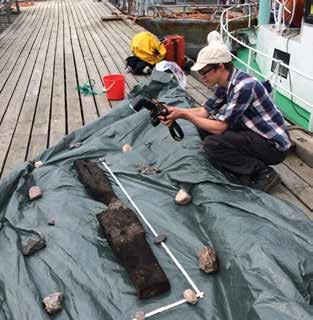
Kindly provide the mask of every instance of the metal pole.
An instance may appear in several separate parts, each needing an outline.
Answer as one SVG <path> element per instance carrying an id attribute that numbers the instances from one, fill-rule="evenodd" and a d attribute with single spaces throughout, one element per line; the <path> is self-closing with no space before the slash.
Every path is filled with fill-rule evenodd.
<path id="1" fill-rule="evenodd" d="M 248 74 L 249 73 L 251 68 L 251 50 L 249 47 L 248 60 L 248 65 L 246 70 Z"/>
<path id="2" fill-rule="evenodd" d="M 275 74 L 273 84 L 273 101 L 275 102 L 277 87 L 277 83 L 279 74 L 280 66 L 280 61 L 278 61 L 276 65 L 275 72 Z"/>
<path id="3" fill-rule="evenodd" d="M 260 0 L 259 2 L 259 6 L 258 21 L 259 25 L 269 24 L 270 19 L 271 1 L 269 0 Z"/>

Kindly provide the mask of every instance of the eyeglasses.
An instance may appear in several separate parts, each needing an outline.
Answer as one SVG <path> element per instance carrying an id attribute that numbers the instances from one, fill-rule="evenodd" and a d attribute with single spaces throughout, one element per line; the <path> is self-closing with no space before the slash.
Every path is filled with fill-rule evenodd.
<path id="1" fill-rule="evenodd" d="M 217 68 L 213 67 L 205 67 L 201 69 L 198 71 L 198 72 L 200 76 L 204 76 L 208 73 Z"/>

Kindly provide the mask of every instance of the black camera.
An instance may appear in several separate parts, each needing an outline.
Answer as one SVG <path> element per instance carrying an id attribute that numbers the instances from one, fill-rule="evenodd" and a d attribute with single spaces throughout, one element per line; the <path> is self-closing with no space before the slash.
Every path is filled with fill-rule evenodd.
<path id="1" fill-rule="evenodd" d="M 135 112 L 139 112 L 142 108 L 144 108 L 150 111 L 151 123 L 154 127 L 155 127 L 159 125 L 161 121 L 160 122 L 159 116 L 163 116 L 165 117 L 169 114 L 165 104 L 157 100 L 152 99 L 148 99 L 140 95 L 137 95 L 133 100 L 130 106 Z M 169 126 L 169 130 L 172 136 L 176 141 L 180 141 L 184 138 L 184 134 L 181 128 L 177 123 L 176 121 L 172 121 L 174 122 Z"/>

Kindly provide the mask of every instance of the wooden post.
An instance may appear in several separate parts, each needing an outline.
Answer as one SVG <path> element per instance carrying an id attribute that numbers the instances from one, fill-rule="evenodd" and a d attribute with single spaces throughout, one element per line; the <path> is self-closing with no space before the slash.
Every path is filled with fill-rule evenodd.
<path id="1" fill-rule="evenodd" d="M 80 181 L 84 184 L 89 193 L 96 199 L 103 202 L 108 206 L 108 210 L 97 215 L 98 220 L 103 229 L 108 242 L 119 261 L 126 269 L 136 289 L 137 294 L 140 299 L 152 297 L 170 290 L 170 284 L 165 274 L 146 240 L 145 231 L 139 219 L 135 213 L 124 205 L 115 195 L 104 172 L 94 162 L 82 160 L 75 161 L 75 167 L 79 176 Z"/>
<path id="2" fill-rule="evenodd" d="M 80 181 L 85 187 L 90 195 L 96 200 L 103 203 L 108 206 L 112 199 L 116 197 L 113 191 L 109 181 L 103 170 L 98 167 L 97 163 L 91 161 L 85 160 L 78 160 L 74 162 L 74 166 L 77 172 Z"/>

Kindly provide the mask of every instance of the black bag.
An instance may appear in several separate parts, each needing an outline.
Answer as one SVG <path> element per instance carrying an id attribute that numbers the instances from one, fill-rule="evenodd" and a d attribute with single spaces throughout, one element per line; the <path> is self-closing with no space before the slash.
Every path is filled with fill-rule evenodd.
<path id="1" fill-rule="evenodd" d="M 133 74 L 139 75 L 143 75 L 150 74 L 151 73 L 154 66 L 146 62 L 135 56 L 130 56 L 126 58 L 126 66 L 130 73 L 131 72 Z"/>

